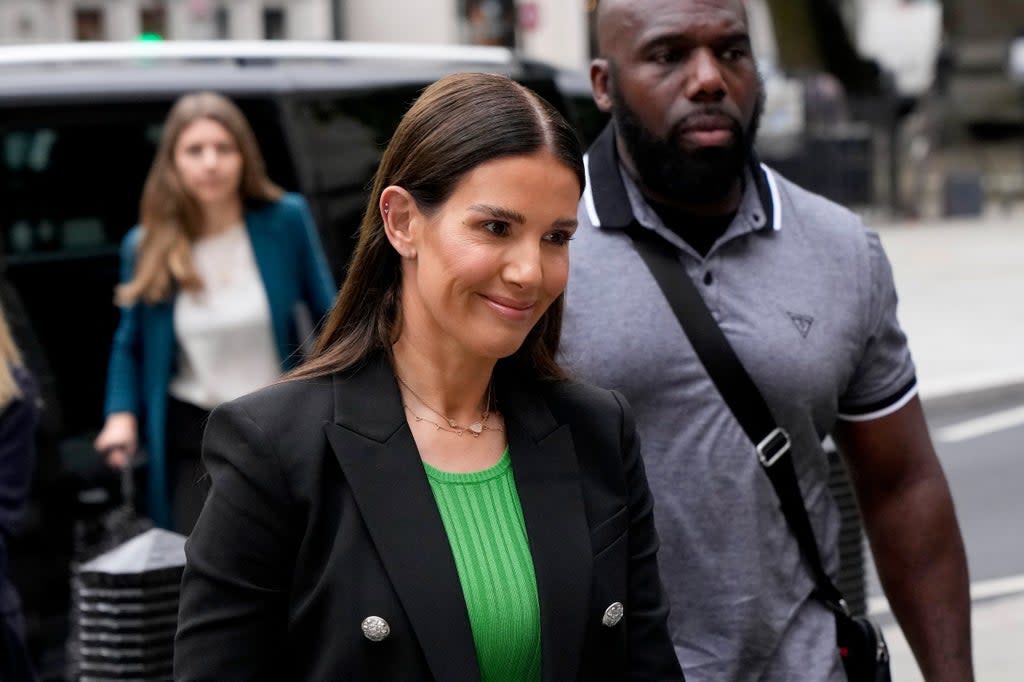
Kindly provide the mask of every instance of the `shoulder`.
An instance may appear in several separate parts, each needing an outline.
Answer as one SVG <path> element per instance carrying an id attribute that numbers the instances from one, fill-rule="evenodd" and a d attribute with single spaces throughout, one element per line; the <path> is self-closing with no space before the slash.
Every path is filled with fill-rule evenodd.
<path id="1" fill-rule="evenodd" d="M 873 251 L 880 249 L 876 233 L 868 229 L 859 215 L 847 208 L 825 197 L 808 190 L 782 176 L 773 169 L 766 167 L 770 178 L 775 187 L 782 234 L 795 236 L 815 251 L 830 252 L 854 261 L 858 270 L 863 271 L 874 257 Z"/>
<path id="2" fill-rule="evenodd" d="M 245 424 L 247 429 L 254 429 L 269 441 L 289 440 L 296 435 L 320 434 L 323 421 L 331 419 L 332 394 L 330 377 L 313 378 L 276 383 L 220 405 L 212 412 L 211 421 L 227 420 L 234 423 Z"/>
<path id="3" fill-rule="evenodd" d="M 279 218 L 299 218 L 308 211 L 308 205 L 304 197 L 297 193 L 289 192 L 274 200 L 256 204 L 249 209 L 249 214 Z"/>
<path id="4" fill-rule="evenodd" d="M 122 257 L 134 257 L 137 250 L 143 234 L 143 229 L 142 225 L 135 225 L 125 234 L 121 241 L 120 250 Z"/>
<path id="5" fill-rule="evenodd" d="M 625 398 L 614 391 L 584 382 L 571 379 L 543 384 L 542 390 L 546 393 L 547 402 L 554 415 L 561 421 L 584 426 L 605 425 L 612 419 L 616 424 L 621 419 L 626 408 Z"/>
<path id="6" fill-rule="evenodd" d="M 330 376 L 309 379 L 285 380 L 265 387 L 225 403 L 220 407 L 246 413 L 259 422 L 266 423 L 295 419 L 297 414 L 310 413 L 309 407 L 322 403 L 329 409 L 332 397 L 332 380 Z"/>
<path id="7" fill-rule="evenodd" d="M 764 166 L 770 180 L 775 186 L 781 204 L 783 225 L 794 219 L 802 220 L 820 217 L 836 221 L 845 227 L 863 227 L 863 223 L 857 214 L 845 207 L 797 184 L 769 166 Z"/>

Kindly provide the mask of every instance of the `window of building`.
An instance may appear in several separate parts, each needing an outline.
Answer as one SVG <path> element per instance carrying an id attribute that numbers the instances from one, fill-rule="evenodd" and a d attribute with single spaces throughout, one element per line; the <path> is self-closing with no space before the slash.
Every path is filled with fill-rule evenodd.
<path id="1" fill-rule="evenodd" d="M 219 39 L 226 39 L 230 37 L 230 13 L 228 7 L 221 5 L 214 10 L 214 25 L 215 37 Z"/>
<path id="2" fill-rule="evenodd" d="M 516 47 L 516 6 L 514 0 L 460 0 L 461 23 L 463 27 L 464 41 L 470 44 L 500 46 L 512 48 Z"/>
<path id="3" fill-rule="evenodd" d="M 265 8 L 263 11 L 263 30 L 265 39 L 274 40 L 286 39 L 286 31 L 285 10 L 282 8 Z"/>
<path id="4" fill-rule="evenodd" d="M 154 2 L 140 8 L 140 32 L 143 36 L 166 38 L 167 34 L 166 10 L 163 2 Z"/>
<path id="5" fill-rule="evenodd" d="M 102 9 L 96 8 L 76 8 L 74 15 L 74 30 L 75 40 L 80 41 L 92 41 L 103 40 L 107 37 L 105 35 L 103 13 Z"/>

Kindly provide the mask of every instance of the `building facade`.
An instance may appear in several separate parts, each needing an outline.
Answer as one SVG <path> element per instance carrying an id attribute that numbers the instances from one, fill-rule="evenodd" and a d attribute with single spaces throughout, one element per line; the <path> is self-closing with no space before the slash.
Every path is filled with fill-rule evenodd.
<path id="1" fill-rule="evenodd" d="M 176 40 L 237 39 L 345 40 L 447 44 L 501 45 L 520 49 L 525 55 L 568 68 L 583 68 L 589 59 L 588 0 L 0 0 L 0 43 L 39 43 L 101 40 L 167 39 Z"/>

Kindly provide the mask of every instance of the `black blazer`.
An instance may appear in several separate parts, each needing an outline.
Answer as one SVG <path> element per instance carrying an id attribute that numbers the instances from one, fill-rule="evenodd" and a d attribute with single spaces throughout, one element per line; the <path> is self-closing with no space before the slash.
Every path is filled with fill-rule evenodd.
<path id="1" fill-rule="evenodd" d="M 279 384 L 221 406 L 212 413 L 204 438 L 204 458 L 213 486 L 188 544 L 174 657 L 176 680 L 480 680 L 467 611 L 449 543 L 405 415 L 390 364 L 382 355 L 360 369 L 325 378 Z M 534 563 L 540 607 L 543 679 L 555 682 L 578 680 L 682 680 L 667 628 L 667 604 L 657 572 L 652 504 L 630 412 L 614 392 L 569 382 L 526 385 L 510 380 L 495 382 L 499 403 L 505 417 L 513 469 Z M 384 641 L 369 641 L 360 626 L 367 616 L 383 617 L 391 628 Z M 601 624 L 605 611 L 614 601 L 623 603 L 626 615 L 611 628 Z"/>

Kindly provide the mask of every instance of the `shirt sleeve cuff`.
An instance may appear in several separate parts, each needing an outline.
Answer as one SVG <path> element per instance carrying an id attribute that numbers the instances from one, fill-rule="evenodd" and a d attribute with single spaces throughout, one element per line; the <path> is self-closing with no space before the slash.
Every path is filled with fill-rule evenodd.
<path id="1" fill-rule="evenodd" d="M 882 418 L 899 410 L 913 399 L 918 393 L 918 387 L 915 375 L 898 390 L 884 399 L 858 407 L 849 406 L 837 413 L 837 418 L 845 421 L 856 422 L 863 422 Z"/>

